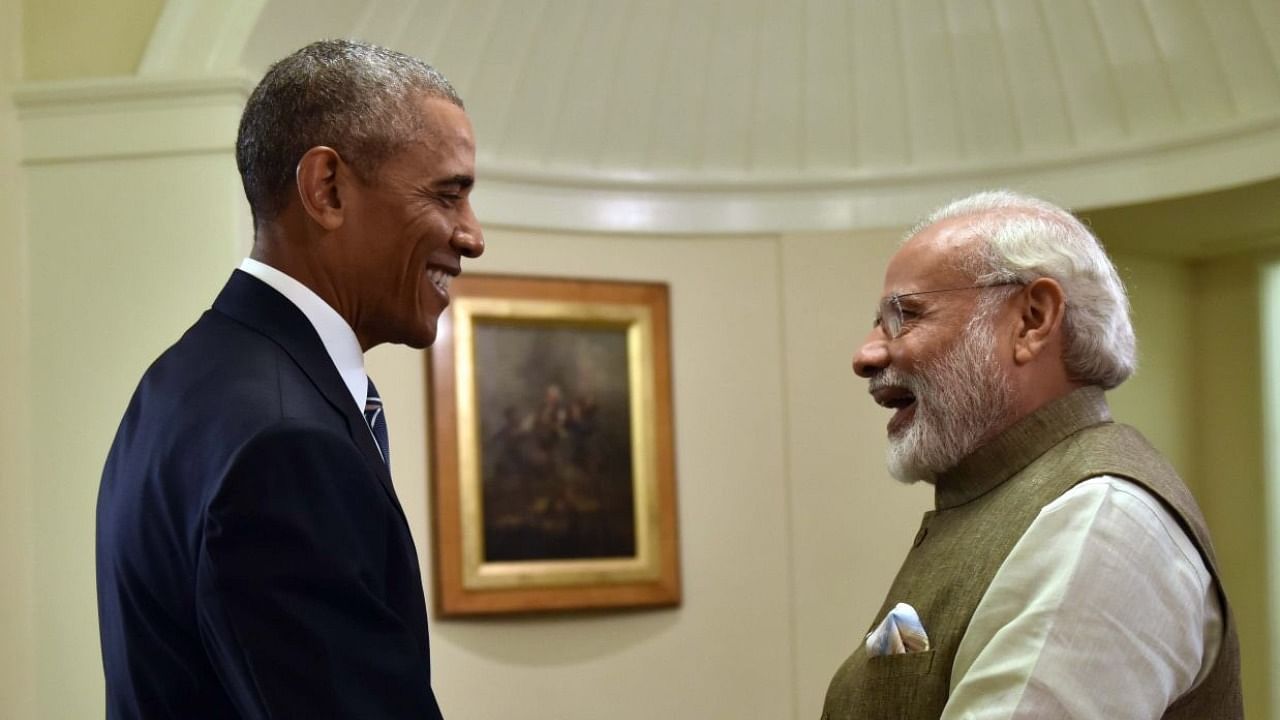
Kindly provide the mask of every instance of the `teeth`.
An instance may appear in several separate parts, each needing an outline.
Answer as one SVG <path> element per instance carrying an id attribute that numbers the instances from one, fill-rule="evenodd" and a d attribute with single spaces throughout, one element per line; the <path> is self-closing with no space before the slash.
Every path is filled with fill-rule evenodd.
<path id="1" fill-rule="evenodd" d="M 428 274 L 430 281 L 437 287 L 443 291 L 447 291 L 451 280 L 451 276 L 442 270 L 433 269 L 429 269 Z"/>

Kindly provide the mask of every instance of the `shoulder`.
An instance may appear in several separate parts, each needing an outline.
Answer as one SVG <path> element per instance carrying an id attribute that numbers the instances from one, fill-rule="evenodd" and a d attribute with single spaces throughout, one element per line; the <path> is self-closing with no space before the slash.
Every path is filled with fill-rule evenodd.
<path id="1" fill-rule="evenodd" d="M 307 508 L 330 506 L 354 512 L 363 506 L 379 506 L 385 502 L 376 472 L 349 434 L 326 424 L 303 418 L 286 418 L 261 428 L 248 436 L 231 456 L 213 491 L 209 506 L 211 511 L 252 506 L 264 511 L 273 505 L 291 512 Z"/>
<path id="2" fill-rule="evenodd" d="M 182 416 L 204 424 L 216 424 L 225 419 L 238 423 L 247 418 L 259 418 L 266 422 L 278 420 L 284 413 L 284 396 L 292 399 L 314 395 L 319 401 L 320 395 L 296 361 L 281 345 L 270 338 L 216 311 L 209 311 L 149 368 L 138 388 L 138 395 L 154 414 Z"/>
<path id="3" fill-rule="evenodd" d="M 1202 588 L 1208 588 L 1211 576 L 1198 550 L 1178 520 L 1161 499 L 1140 484 L 1117 476 L 1103 475 L 1081 482 L 1044 507 L 1039 516 L 1026 533 L 1032 537 L 1042 533 L 1046 541 L 1052 533 L 1057 544 L 1063 542 L 1065 532 L 1081 542 L 1110 548 L 1117 552 L 1163 565 L 1172 564 L 1194 580 Z"/>

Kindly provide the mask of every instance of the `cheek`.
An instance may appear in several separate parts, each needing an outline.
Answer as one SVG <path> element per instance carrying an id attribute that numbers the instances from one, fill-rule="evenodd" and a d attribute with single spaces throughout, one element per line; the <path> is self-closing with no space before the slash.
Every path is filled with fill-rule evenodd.
<path id="1" fill-rule="evenodd" d="M 418 245 L 425 251 L 431 251 L 448 244 L 452 225 L 445 213 L 432 209 L 416 215 L 409 225 L 409 229 Z"/>
<path id="2" fill-rule="evenodd" d="M 901 345 L 895 355 L 895 363 L 904 370 L 909 371 L 916 368 L 925 367 L 944 354 L 956 338 L 943 338 L 926 332 L 903 338 L 908 341 Z"/>

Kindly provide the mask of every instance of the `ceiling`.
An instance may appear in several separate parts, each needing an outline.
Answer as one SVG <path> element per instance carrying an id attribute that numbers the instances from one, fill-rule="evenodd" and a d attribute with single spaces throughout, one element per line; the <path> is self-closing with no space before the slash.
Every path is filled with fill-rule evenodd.
<path id="1" fill-rule="evenodd" d="M 481 209 L 507 223 L 570 229 L 657 232 L 776 232 L 905 224 L 936 202 L 989 185 L 1015 186 L 1079 208 L 1138 203 L 1262 182 L 1280 175 L 1280 2 L 1271 0 L 550 0 L 235 0 L 243 37 L 228 50 L 232 63 L 258 77 L 273 60 L 320 36 L 360 37 L 423 57 L 443 71 L 460 90 L 477 130 Z"/>

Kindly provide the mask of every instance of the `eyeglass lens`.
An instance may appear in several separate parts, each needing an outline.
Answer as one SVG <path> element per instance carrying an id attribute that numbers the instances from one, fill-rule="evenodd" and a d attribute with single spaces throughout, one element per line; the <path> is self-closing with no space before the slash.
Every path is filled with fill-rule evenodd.
<path id="1" fill-rule="evenodd" d="M 903 323 L 900 306 L 896 296 L 888 296 L 881 301 L 878 313 L 879 322 L 886 335 L 891 339 L 897 338 Z"/>

